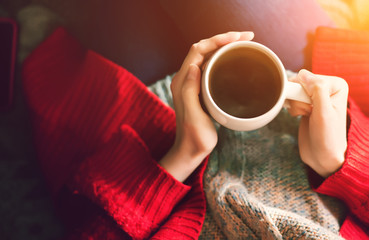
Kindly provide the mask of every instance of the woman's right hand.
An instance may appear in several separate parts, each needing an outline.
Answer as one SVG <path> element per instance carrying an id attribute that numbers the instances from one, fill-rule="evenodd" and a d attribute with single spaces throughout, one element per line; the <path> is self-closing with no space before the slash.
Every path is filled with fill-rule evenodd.
<path id="1" fill-rule="evenodd" d="M 244 40 L 251 40 L 255 35 L 251 32 L 229 32 L 224 34 L 220 34 L 192 45 L 192 46 L 180 69 L 174 77 L 171 86 L 176 117 L 176 136 L 174 144 L 167 154 L 159 161 L 160 165 L 170 173 L 173 177 L 182 182 L 197 168 L 204 159 L 214 148 L 217 142 L 217 134 L 214 126 L 209 116 L 203 110 L 201 106 L 199 96 L 200 90 L 201 70 L 204 63 L 209 56 L 221 47 L 229 43 Z"/>

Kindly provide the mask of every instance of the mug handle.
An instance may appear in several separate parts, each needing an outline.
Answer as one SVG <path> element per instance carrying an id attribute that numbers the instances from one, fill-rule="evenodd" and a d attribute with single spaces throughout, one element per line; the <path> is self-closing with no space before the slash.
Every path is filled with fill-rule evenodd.
<path id="1" fill-rule="evenodd" d="M 309 97 L 306 92 L 303 88 L 301 84 L 293 82 L 287 81 L 286 88 L 286 99 L 295 100 L 309 104 L 313 103 L 311 101 L 310 95 Z"/>

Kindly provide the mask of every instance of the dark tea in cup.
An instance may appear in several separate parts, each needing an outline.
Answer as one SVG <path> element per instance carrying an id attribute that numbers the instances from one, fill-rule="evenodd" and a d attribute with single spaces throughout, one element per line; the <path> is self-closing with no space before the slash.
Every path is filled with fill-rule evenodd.
<path id="1" fill-rule="evenodd" d="M 209 81 L 210 94 L 216 104 L 225 112 L 233 116 L 240 118 L 251 118 L 259 116 L 268 111 L 274 106 L 281 94 L 282 82 L 279 70 L 274 62 L 264 53 L 255 49 L 249 48 L 236 48 L 225 53 L 216 60 L 210 72 Z"/>

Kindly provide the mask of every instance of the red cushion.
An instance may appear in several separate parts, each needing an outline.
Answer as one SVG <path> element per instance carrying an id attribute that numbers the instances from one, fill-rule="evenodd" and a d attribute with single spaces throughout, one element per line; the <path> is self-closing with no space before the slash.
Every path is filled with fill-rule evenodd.
<path id="1" fill-rule="evenodd" d="M 337 29 L 324 27 L 320 27 L 317 31 L 313 49 L 312 65 L 312 69 L 314 73 L 337 76 L 341 77 L 347 81 L 350 89 L 349 94 L 356 102 L 364 113 L 365 115 L 369 116 L 369 32 L 361 31 Z"/>

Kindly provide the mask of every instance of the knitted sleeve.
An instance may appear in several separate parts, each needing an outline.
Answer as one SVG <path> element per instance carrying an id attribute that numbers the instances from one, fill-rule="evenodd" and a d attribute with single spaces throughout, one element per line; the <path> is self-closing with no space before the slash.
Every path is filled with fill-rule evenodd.
<path id="1" fill-rule="evenodd" d="M 84 236 L 89 239 L 120 239 L 110 229 L 116 229 L 116 233 L 126 233 L 119 237 L 130 235 L 133 239 L 143 239 L 152 236 L 158 239 L 196 239 L 200 233 L 205 213 L 205 198 L 202 189 L 202 175 L 206 165 L 206 161 L 183 183 L 177 181 L 157 163 L 170 148 L 175 136 L 175 118 L 174 111 L 163 103 L 136 78 L 126 70 L 92 51 L 85 49 L 71 36 L 63 28 L 59 28 L 29 56 L 23 67 L 23 81 L 26 99 L 29 107 L 34 133 L 34 140 L 40 164 L 52 192 L 56 198 L 60 198 L 60 191 L 67 184 L 69 190 L 83 199 L 83 203 L 91 205 L 94 213 L 83 218 L 88 213 L 74 209 L 68 216 L 67 222 L 73 218 L 86 220 L 82 223 L 78 223 L 79 230 L 72 230 L 75 236 Z M 77 206 L 73 197 L 69 206 Z M 103 213 L 95 208 L 101 209 Z"/>
<path id="2" fill-rule="evenodd" d="M 369 32 L 327 28 L 321 27 L 316 31 L 312 62 L 312 69 L 314 73 L 343 77 L 348 82 L 349 88 L 350 102 L 348 112 L 349 121 L 348 138 L 348 144 L 345 161 L 342 167 L 337 172 L 326 179 L 316 189 L 318 192 L 336 197 L 344 201 L 349 208 L 350 212 L 342 226 L 340 232 L 346 239 L 369 239 L 369 132 L 369 41 Z"/>
<path id="3" fill-rule="evenodd" d="M 90 198 L 98 205 L 104 208 L 107 213 L 111 216 L 122 229 L 135 239 L 146 239 L 164 224 L 163 234 L 168 237 L 168 231 L 172 232 L 169 236 L 179 236 L 183 234 L 181 227 L 183 225 L 191 229 L 196 228 L 198 216 L 177 210 L 170 216 L 174 207 L 178 205 L 178 203 L 191 189 L 190 187 L 177 181 L 169 174 L 165 170 L 161 168 L 151 156 L 146 145 L 133 129 L 127 125 L 123 125 L 121 129 L 120 133 L 116 134 L 99 152 L 82 163 L 78 172 L 75 176 L 73 182 L 74 189 Z M 196 195 L 192 192 L 188 197 L 192 198 Z"/>
<path id="4" fill-rule="evenodd" d="M 359 222 L 355 225 L 362 225 L 362 229 L 369 235 L 369 151 L 369 118 L 363 115 L 355 103 L 351 100 L 348 113 L 350 118 L 350 127 L 348 133 L 348 144 L 345 161 L 342 167 L 335 173 L 323 181 L 315 190 L 320 193 L 336 197 L 344 201 L 354 216 L 347 219 L 351 221 L 357 218 L 355 222 Z M 340 231 L 345 230 L 345 223 Z"/>

